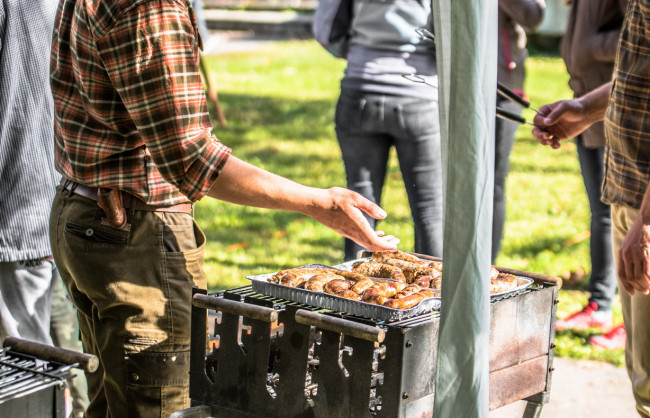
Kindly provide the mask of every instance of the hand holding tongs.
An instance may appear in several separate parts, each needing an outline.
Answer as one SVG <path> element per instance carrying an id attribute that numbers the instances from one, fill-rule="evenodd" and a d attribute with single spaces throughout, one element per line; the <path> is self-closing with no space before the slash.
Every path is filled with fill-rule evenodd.
<path id="1" fill-rule="evenodd" d="M 529 102 L 502 84 L 497 81 L 497 93 L 501 96 L 517 103 L 524 107 L 538 112 L 538 110 L 530 106 Z M 529 122 L 522 116 L 505 110 L 497 106 L 496 109 L 496 116 L 500 118 L 516 122 L 522 124 L 528 124 L 532 126 L 536 126 L 533 123 Z M 422 76 L 415 74 L 404 74 L 401 76 L 410 81 L 425 84 L 434 87 L 438 87 L 429 82 Z"/>

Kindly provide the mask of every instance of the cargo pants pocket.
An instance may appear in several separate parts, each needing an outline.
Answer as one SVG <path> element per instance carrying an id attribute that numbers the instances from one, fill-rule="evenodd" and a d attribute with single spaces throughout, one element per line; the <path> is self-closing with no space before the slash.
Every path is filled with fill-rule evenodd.
<path id="1" fill-rule="evenodd" d="M 127 403 L 129 407 L 129 417 L 168 417 L 173 413 L 186 408 L 190 406 L 189 391 L 189 366 L 190 354 L 189 349 L 172 353 L 162 352 L 143 352 L 127 353 L 126 358 Z"/>

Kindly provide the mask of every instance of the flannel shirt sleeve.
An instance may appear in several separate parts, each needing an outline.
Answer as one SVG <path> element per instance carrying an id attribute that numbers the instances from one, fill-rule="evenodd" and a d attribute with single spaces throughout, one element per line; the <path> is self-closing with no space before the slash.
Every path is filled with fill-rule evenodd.
<path id="1" fill-rule="evenodd" d="M 201 199 L 208 191 L 226 162 L 231 150 L 212 136 L 204 89 L 198 69 L 198 35 L 192 16 L 180 2 L 160 0 L 140 3 L 124 12 L 112 28 L 97 40 L 97 49 L 112 82 L 136 126 L 157 168 L 166 181 L 174 185 L 193 202 Z"/>

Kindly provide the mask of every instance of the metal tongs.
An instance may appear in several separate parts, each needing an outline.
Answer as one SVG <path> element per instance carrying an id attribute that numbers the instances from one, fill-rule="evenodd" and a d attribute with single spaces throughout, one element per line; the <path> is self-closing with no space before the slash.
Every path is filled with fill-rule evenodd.
<path id="1" fill-rule="evenodd" d="M 529 102 L 502 84 L 497 81 L 497 93 L 501 96 L 518 104 L 525 108 L 527 108 L 539 113 L 539 111 L 531 106 Z M 524 117 L 506 110 L 497 106 L 496 109 L 496 116 L 503 119 L 513 121 L 522 124 L 527 124 L 533 126 L 537 126 L 532 123 L 527 121 Z M 406 79 L 413 82 L 425 84 L 434 87 L 438 87 L 435 85 L 430 83 L 422 76 L 415 74 L 403 74 L 402 76 Z"/>
<path id="2" fill-rule="evenodd" d="M 529 101 L 526 100 L 516 93 L 501 83 L 497 81 L 497 91 L 498 95 L 504 98 L 514 102 L 520 105 L 525 108 L 530 109 L 539 114 L 539 111 L 531 106 Z M 529 122 L 523 117 L 519 115 L 505 110 L 497 106 L 497 116 L 504 119 L 513 121 L 522 124 L 527 124 L 533 126 L 537 126 L 530 122 Z"/>

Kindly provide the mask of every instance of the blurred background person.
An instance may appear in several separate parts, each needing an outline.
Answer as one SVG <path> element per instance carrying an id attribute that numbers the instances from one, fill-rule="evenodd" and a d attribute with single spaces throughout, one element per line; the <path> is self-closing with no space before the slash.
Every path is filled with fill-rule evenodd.
<path id="1" fill-rule="evenodd" d="M 408 197 L 414 224 L 415 252 L 441 257 L 443 244 L 441 136 L 438 115 L 437 74 L 434 43 L 419 36 L 415 29 L 426 28 L 432 33 L 430 1 L 378 1 L 352 0 L 351 5 L 352 14 L 348 23 L 346 44 L 340 57 L 347 59 L 347 67 L 341 82 L 341 90 L 335 112 L 335 128 L 345 167 L 348 188 L 380 205 L 391 147 L 395 147 Z M 354 259 L 363 247 L 346 238 L 344 245 L 344 260 Z M 427 83 L 417 83 L 404 78 L 404 74 L 418 74 Z M 368 218 L 373 227 L 376 220 Z"/>
<path id="2" fill-rule="evenodd" d="M 53 302 L 53 292 L 65 291 L 51 255 L 48 227 L 51 204 L 60 176 L 54 169 L 53 138 L 53 104 L 49 86 L 49 60 L 53 25 L 57 4 L 56 0 L 0 2 L 0 171 L 2 179 L 0 183 L 0 295 L 0 339 L 12 336 L 51 345 L 51 317 L 65 310 L 65 327 L 74 327 L 77 322 L 76 313 L 69 300 L 66 305 Z M 75 416 L 83 416 L 87 402 L 83 372 L 76 369 L 76 377 L 70 381 Z M 78 332 L 71 331 L 66 338 L 71 343 L 62 347 L 81 351 Z M 61 342 L 61 332 L 64 325 L 59 322 L 52 334 L 55 342 Z"/>
<path id="3" fill-rule="evenodd" d="M 499 0 L 498 11 L 498 70 L 497 77 L 498 81 L 525 99 L 524 84 L 526 75 L 525 62 L 528 56 L 526 31 L 534 31 L 543 21 L 545 10 L 545 0 Z M 519 125 L 513 121 L 497 118 L 495 128 L 495 139 L 496 143 L 495 154 L 494 188 L 493 207 L 492 262 L 494 264 L 500 251 L 506 217 L 506 179 L 509 169 L 509 159 Z M 521 105 L 497 95 L 497 106 L 511 113 L 520 114 L 523 109 Z"/>
<path id="4" fill-rule="evenodd" d="M 54 345 L 66 349 L 78 352 L 83 352 L 83 347 L 80 338 L 80 332 L 76 308 L 69 297 L 62 280 L 58 274 L 57 274 L 52 297 L 52 304 L 50 326 L 50 334 Z M 75 369 L 72 373 L 76 375 L 69 383 L 69 392 L 71 399 L 71 404 L 72 410 L 69 416 L 73 418 L 83 418 L 89 403 L 86 377 L 84 372 L 79 369 Z"/>
<path id="5" fill-rule="evenodd" d="M 604 165 L 605 143 L 604 124 L 602 121 L 592 125 L 575 139 L 583 179 L 589 202 L 591 216 L 590 227 L 590 246 L 591 272 L 588 289 L 590 296 L 587 304 L 582 310 L 556 322 L 556 330 L 573 329 L 579 330 L 595 327 L 606 329 L 612 328 L 612 317 L 611 306 L 617 290 L 617 279 L 611 241 L 611 227 L 610 206 L 601 201 L 601 188 L 604 177 Z M 615 54 L 628 0 L 571 0 L 568 24 L 561 45 L 561 53 L 570 77 L 569 85 L 576 98 L 580 97 L 611 80 L 614 68 Z M 625 331 L 622 325 L 604 335 L 592 337 L 588 342 L 606 348 L 623 348 L 625 343 Z"/>

